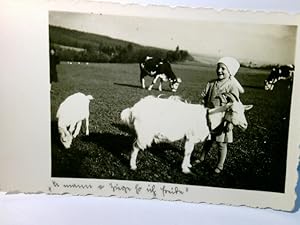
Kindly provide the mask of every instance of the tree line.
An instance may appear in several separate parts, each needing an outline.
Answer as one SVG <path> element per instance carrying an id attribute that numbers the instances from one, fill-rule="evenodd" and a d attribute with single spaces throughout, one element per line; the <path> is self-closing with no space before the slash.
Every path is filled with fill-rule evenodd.
<path id="1" fill-rule="evenodd" d="M 75 61 L 84 62 L 107 63 L 137 63 L 144 57 L 148 55 L 167 59 L 171 62 L 175 62 L 189 60 L 193 60 L 193 57 L 185 50 L 181 50 L 178 45 L 174 50 L 169 50 L 141 45 L 123 40 L 116 39 L 101 35 L 93 34 L 49 25 L 50 45 L 54 47 L 61 61 Z"/>
<path id="2" fill-rule="evenodd" d="M 148 47 L 138 48 L 131 44 L 130 43 L 126 46 L 109 46 L 99 43 L 97 47 L 92 46 L 88 45 L 73 48 L 67 48 L 63 46 L 58 44 L 52 43 L 51 45 L 55 48 L 58 55 L 61 61 L 76 61 L 83 62 L 106 63 L 136 63 L 138 62 L 147 55 L 157 57 L 164 58 L 171 62 L 177 62 L 189 60 L 192 61 L 193 57 L 185 50 L 180 50 L 178 45 L 174 51 Z"/>

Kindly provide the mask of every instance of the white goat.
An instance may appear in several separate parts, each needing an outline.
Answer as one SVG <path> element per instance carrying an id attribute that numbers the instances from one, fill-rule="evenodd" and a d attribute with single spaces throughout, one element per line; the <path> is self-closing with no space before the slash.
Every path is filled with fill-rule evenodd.
<path id="1" fill-rule="evenodd" d="M 180 101 L 178 97 L 171 97 L 167 99 L 152 96 L 148 96 L 143 98 L 132 107 L 124 109 L 121 113 L 121 120 L 135 130 L 137 137 L 133 145 L 133 149 L 131 154 L 130 165 L 132 170 L 137 169 L 136 160 L 139 150 L 143 150 L 151 146 L 153 142 L 157 143 L 162 142 L 173 142 L 185 138 L 185 149 L 184 158 L 182 164 L 182 173 L 189 173 L 191 166 L 190 159 L 195 143 L 202 142 L 209 136 L 211 130 L 215 129 L 218 126 L 225 120 L 243 129 L 246 129 L 248 125 L 243 111 L 252 108 L 252 105 L 245 106 L 239 101 L 234 100 L 226 105 L 209 110 L 202 105 L 198 104 L 191 104 Z M 210 123 L 210 128 L 208 125 L 207 117 L 209 117 Z"/>
<path id="2" fill-rule="evenodd" d="M 60 105 L 57 112 L 56 116 L 58 119 L 58 130 L 60 134 L 60 139 L 65 148 L 70 148 L 72 141 L 72 139 L 76 137 L 79 133 L 82 125 L 82 120 L 86 119 L 86 135 L 89 135 L 89 102 L 94 98 L 90 95 L 86 95 L 81 93 L 75 93 L 64 100 Z M 76 131 L 75 129 L 76 126 Z"/>

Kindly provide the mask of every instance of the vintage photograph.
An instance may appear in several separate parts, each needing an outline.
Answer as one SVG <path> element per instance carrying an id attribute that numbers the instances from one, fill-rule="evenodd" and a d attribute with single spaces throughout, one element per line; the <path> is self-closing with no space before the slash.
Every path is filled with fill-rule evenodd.
<path id="1" fill-rule="evenodd" d="M 297 34 L 297 25 L 269 24 L 242 22 L 188 20 L 167 18 L 158 18 L 58 11 L 49 11 L 49 70 L 51 115 L 51 178 L 68 178 L 116 180 L 173 184 L 283 193 L 285 192 L 291 103 L 292 98 Z"/>

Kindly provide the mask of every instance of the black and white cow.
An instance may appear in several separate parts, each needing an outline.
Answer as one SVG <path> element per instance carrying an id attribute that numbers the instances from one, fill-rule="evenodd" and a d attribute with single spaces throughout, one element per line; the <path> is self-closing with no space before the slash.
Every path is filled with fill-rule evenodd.
<path id="1" fill-rule="evenodd" d="M 170 89 L 171 87 L 172 92 L 176 92 L 181 82 L 181 79 L 176 77 L 172 69 L 170 64 L 167 60 L 159 58 L 147 56 L 139 63 L 140 69 L 140 80 L 141 84 L 144 89 L 146 88 L 145 81 L 145 77 L 148 76 L 153 77 L 152 83 L 151 84 L 148 88 L 148 90 L 151 90 L 154 84 L 159 80 L 159 91 L 162 91 L 162 82 L 165 81 L 169 81 Z"/>
<path id="2" fill-rule="evenodd" d="M 264 82 L 265 82 L 265 90 L 273 90 L 275 83 L 280 80 L 285 80 L 289 79 L 292 83 L 294 73 L 294 69 L 295 69 L 294 65 L 290 64 L 288 65 L 284 65 L 276 67 L 273 67 L 268 77 Z"/>

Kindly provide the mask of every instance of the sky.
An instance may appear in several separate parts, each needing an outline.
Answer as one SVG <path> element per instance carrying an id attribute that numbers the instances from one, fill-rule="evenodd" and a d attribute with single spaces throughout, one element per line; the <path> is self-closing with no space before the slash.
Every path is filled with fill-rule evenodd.
<path id="1" fill-rule="evenodd" d="M 177 44 L 181 49 L 189 51 L 192 54 L 208 55 L 217 57 L 228 56 L 233 56 L 244 62 L 252 62 L 258 64 L 272 63 L 273 64 L 294 64 L 297 26 L 257 24 L 237 23 L 226 23 L 206 21 L 182 20 L 159 18 L 153 18 L 92 14 L 61 12 L 55 12 L 53 11 L 49 13 L 49 24 L 53 25 L 97 34 L 106 35 L 110 37 L 133 42 L 139 44 L 175 50 Z"/>

